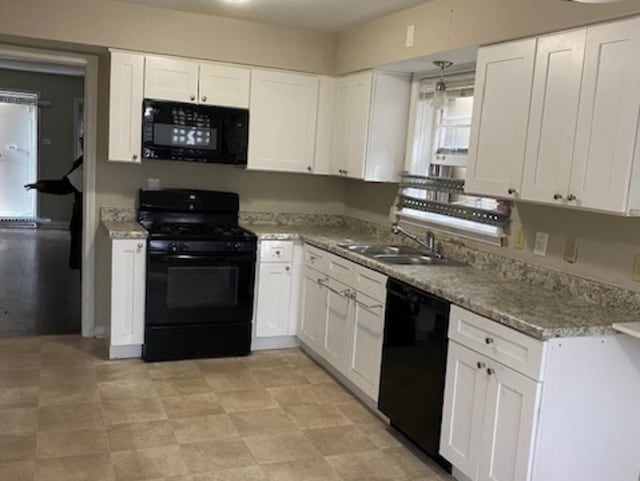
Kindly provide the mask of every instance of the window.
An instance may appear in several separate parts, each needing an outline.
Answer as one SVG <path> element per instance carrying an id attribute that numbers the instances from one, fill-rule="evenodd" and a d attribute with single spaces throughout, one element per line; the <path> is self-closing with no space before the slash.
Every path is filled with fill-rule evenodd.
<path id="1" fill-rule="evenodd" d="M 441 109 L 433 108 L 432 101 L 438 77 L 415 77 L 412 100 L 413 104 L 406 174 L 401 183 L 396 214 L 402 220 L 433 227 L 453 234 L 500 245 L 506 236 L 505 229 L 509 220 L 509 205 L 503 201 L 464 194 L 464 182 L 469 145 L 474 96 L 474 74 L 470 72 L 445 77 L 448 97 L 445 107 Z"/>

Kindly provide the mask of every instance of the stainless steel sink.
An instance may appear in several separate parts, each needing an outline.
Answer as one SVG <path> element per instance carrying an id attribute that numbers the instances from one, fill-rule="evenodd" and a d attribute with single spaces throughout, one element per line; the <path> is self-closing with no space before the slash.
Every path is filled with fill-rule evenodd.
<path id="1" fill-rule="evenodd" d="M 361 254 L 370 257 L 381 255 L 407 255 L 422 254 L 422 252 L 417 249 L 405 246 L 385 245 L 352 244 L 339 244 L 338 246 L 347 250 Z"/>
<path id="2" fill-rule="evenodd" d="M 381 255 L 372 256 L 374 259 L 391 264 L 404 265 L 433 265 L 444 264 L 448 263 L 444 259 L 420 254 L 412 254 L 386 255 Z"/>
<path id="3" fill-rule="evenodd" d="M 448 263 L 446 260 L 440 257 L 428 255 L 423 251 L 410 247 L 405 246 L 385 245 L 353 244 L 339 244 L 337 246 L 345 249 L 385 263 L 400 265 L 439 265 Z"/>

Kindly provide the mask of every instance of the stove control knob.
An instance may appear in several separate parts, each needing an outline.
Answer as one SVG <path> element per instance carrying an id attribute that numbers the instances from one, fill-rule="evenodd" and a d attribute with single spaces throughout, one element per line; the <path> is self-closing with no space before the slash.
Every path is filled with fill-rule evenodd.
<path id="1" fill-rule="evenodd" d="M 241 247 L 241 244 L 238 242 L 234 242 L 233 246 L 234 250 L 239 251 Z"/>
<path id="2" fill-rule="evenodd" d="M 179 250 L 182 251 L 187 251 L 189 250 L 189 246 L 188 245 L 184 243 L 180 243 Z"/>
<path id="3" fill-rule="evenodd" d="M 178 247 L 177 243 L 171 242 L 168 244 L 168 248 L 170 252 L 176 252 L 178 251 Z"/>

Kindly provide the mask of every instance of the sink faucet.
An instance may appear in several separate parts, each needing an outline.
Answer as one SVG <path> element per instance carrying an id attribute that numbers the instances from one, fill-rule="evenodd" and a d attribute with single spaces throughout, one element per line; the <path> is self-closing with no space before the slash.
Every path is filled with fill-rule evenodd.
<path id="1" fill-rule="evenodd" d="M 399 235 L 403 235 L 417 243 L 424 248 L 427 254 L 436 257 L 440 258 L 442 256 L 438 251 L 436 240 L 434 235 L 432 231 L 426 231 L 426 236 L 424 241 L 410 233 L 397 224 L 393 224 L 391 230 L 393 234 Z"/>

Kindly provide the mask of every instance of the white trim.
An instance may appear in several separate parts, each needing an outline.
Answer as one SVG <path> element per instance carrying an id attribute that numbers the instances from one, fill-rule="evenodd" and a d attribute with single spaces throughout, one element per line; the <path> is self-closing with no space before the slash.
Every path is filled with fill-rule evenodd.
<path id="1" fill-rule="evenodd" d="M 420 216 L 398 211 L 394 214 L 405 223 L 418 228 L 428 228 L 451 235 L 469 239 L 500 247 L 502 246 L 502 239 L 506 237 L 506 233 L 501 228 L 477 223 L 449 216 L 426 212 L 420 213 Z"/>
<path id="2" fill-rule="evenodd" d="M 142 345 L 123 345 L 121 346 L 109 346 L 109 359 L 121 359 L 142 358 Z"/>
<path id="3" fill-rule="evenodd" d="M 78 67 L 84 69 L 84 106 L 85 138 L 84 161 L 84 185 L 83 254 L 82 277 L 82 337 L 90 337 L 94 336 L 95 316 L 95 241 L 97 225 L 95 208 L 96 204 L 96 174 L 98 81 L 98 60 L 96 56 L 71 53 L 56 52 L 4 45 L 0 45 L 0 60 L 10 60 L 51 64 Z"/>
<path id="4" fill-rule="evenodd" d="M 300 342 L 296 336 L 279 336 L 277 337 L 271 337 L 253 338 L 251 344 L 251 351 L 298 348 L 300 346 Z"/>

